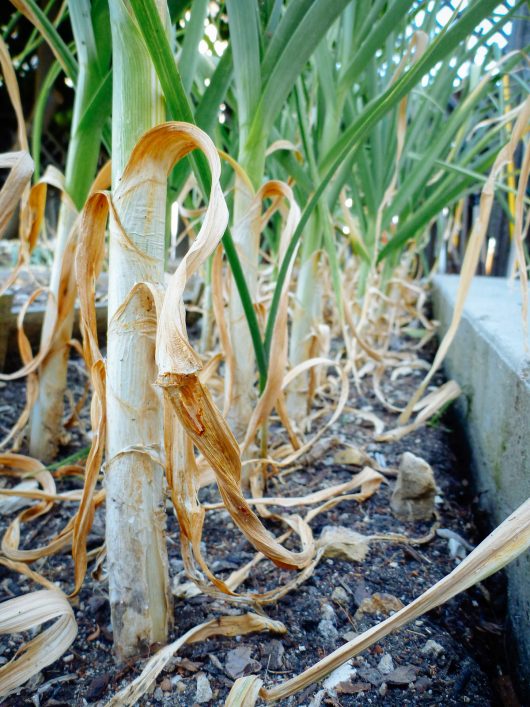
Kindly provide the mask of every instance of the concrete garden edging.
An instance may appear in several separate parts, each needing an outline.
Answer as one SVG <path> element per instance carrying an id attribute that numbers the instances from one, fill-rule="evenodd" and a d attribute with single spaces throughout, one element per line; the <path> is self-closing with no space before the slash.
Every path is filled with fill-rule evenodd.
<path id="1" fill-rule="evenodd" d="M 490 517 L 492 526 L 500 523 L 518 506 L 530 496 L 530 347 L 525 351 L 521 307 L 521 294 L 519 284 L 502 278 L 475 277 L 468 295 L 459 329 L 447 355 L 445 366 L 447 374 L 461 385 L 463 394 L 457 404 L 457 410 L 468 438 L 472 456 L 472 475 L 480 504 Z M 530 552 L 528 551 L 507 567 L 509 619 L 516 645 L 518 666 L 523 689 L 530 695 Z M 440 323 L 440 338 L 446 332 L 451 320 L 459 282 L 459 276 L 445 275 L 434 278 L 433 293 L 434 315 Z"/>

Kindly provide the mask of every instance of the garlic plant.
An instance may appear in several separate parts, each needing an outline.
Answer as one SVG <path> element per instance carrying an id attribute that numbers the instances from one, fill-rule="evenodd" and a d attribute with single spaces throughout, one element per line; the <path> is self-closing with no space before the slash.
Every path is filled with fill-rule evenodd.
<path id="1" fill-rule="evenodd" d="M 165 642 L 171 618 L 165 533 L 164 467 L 161 436 L 162 414 L 160 397 L 155 387 L 156 373 L 152 304 L 144 295 L 130 296 L 131 289 L 138 281 L 161 285 L 164 275 L 166 185 L 146 185 L 132 202 L 120 187 L 123 171 L 140 136 L 147 130 L 165 120 L 165 105 L 158 80 L 128 3 L 124 0 L 110 0 L 113 60 L 112 190 L 115 213 L 110 221 L 107 362 L 107 454 L 105 466 L 106 490 L 106 540 L 109 574 L 109 589 L 115 649 L 122 658 L 147 650 L 152 643 Z M 166 0 L 160 0 L 156 6 L 163 22 L 167 22 Z"/>
<path id="2" fill-rule="evenodd" d="M 235 0 L 228 0 L 227 7 L 234 61 L 234 77 L 237 102 L 238 130 L 238 162 L 250 179 L 254 192 L 258 189 L 264 177 L 265 155 L 274 123 L 299 74 L 329 28 L 349 3 L 345 0 L 330 4 L 324 0 L 308 1 L 290 4 L 281 18 L 269 7 L 261 17 L 258 2 L 240 3 Z M 229 419 L 238 439 L 243 437 L 255 403 L 254 372 L 255 365 L 251 340 L 240 300 L 234 292 L 229 301 L 230 335 L 234 352 L 233 392 Z M 258 277 L 260 234 L 253 231 L 249 211 L 250 203 L 248 190 L 244 189 L 236 175 L 233 217 L 234 240 L 246 275 L 251 297 L 255 300 Z M 262 45 L 266 47 L 262 59 L 259 50 Z"/>
<path id="3" fill-rule="evenodd" d="M 471 1 L 444 31 L 434 31 L 432 18 L 414 1 L 354 3 L 343 0 L 292 0 L 287 3 L 227 0 L 230 46 L 214 66 L 205 66 L 197 52 L 208 3 L 179 4 L 191 12 L 176 64 L 166 0 L 109 0 L 112 35 L 112 191 L 92 194 L 82 212 L 76 260 L 85 357 L 93 385 L 91 417 L 93 433 L 78 514 L 54 543 L 61 549 L 71 541 L 74 564 L 74 594 L 79 591 L 87 566 L 86 541 L 97 505 L 103 502 L 103 491 L 95 492 L 101 468 L 105 484 L 107 565 L 115 651 L 121 659 L 147 651 L 153 643 L 166 643 L 172 618 L 165 531 L 166 496 L 171 497 L 179 522 L 183 562 L 196 590 L 243 603 L 271 603 L 310 575 L 320 558 L 307 517 L 284 515 L 289 531 L 278 539 L 263 526 L 254 506 L 266 517 L 266 504 L 288 508 L 293 499 L 259 499 L 266 489 L 251 478 L 251 500 L 241 493 L 242 455 L 249 453 L 261 425 L 263 457 L 267 455 L 266 421 L 275 406 L 287 428 L 293 448 L 298 444 L 292 422 L 302 423 L 308 407 L 306 374 L 312 364 L 339 368 L 340 394 L 331 421 L 335 423 L 349 393 L 344 363 L 321 358 L 312 363 L 314 327 L 324 318 L 318 283 L 325 250 L 336 300 L 332 322 L 356 364 L 356 344 L 371 356 L 376 344 L 384 351 L 392 331 L 392 311 L 402 292 L 396 282 L 410 264 L 409 245 L 420 258 L 422 241 L 434 218 L 481 182 L 497 154 L 504 123 L 479 123 L 489 114 L 488 91 L 499 84 L 493 69 L 477 82 L 468 81 L 455 109 L 449 112 L 458 63 L 472 56 L 463 44 L 471 31 L 494 10 L 498 0 Z M 66 190 L 78 210 L 84 203 L 96 168 L 105 112 L 99 109 L 107 55 L 95 39 L 104 0 L 72 0 L 70 8 L 77 48 L 76 101 L 66 175 Z M 229 424 L 219 412 L 204 377 L 206 368 L 188 338 L 182 297 L 187 280 L 205 266 L 221 241 L 231 273 L 227 304 L 232 355 Z M 217 482 L 223 505 L 254 548 L 281 567 L 299 571 L 288 583 L 260 596 L 236 591 L 252 567 L 225 581 L 211 572 L 200 541 L 206 509 L 200 502 L 201 471 Z M 40 459 L 48 459 L 60 435 L 49 423 L 59 423 L 71 319 L 68 315 L 40 372 L 41 396 L 33 412 L 31 449 Z M 169 172 L 173 198 L 193 179 L 204 221 L 188 251 L 165 286 L 167 180 Z M 93 286 L 104 259 L 104 231 L 109 211 L 108 335 L 106 365 L 96 342 Z M 73 59 L 31 0 L 13 0 L 27 9 L 65 70 L 72 72 Z M 226 229 L 229 214 L 218 152 L 227 143 L 238 156 L 233 184 L 232 233 Z M 374 343 L 370 338 L 368 295 L 375 282 L 390 324 Z M 62 260 L 76 214 L 63 205 L 52 285 L 56 297 Z M 354 480 L 304 501 L 303 505 L 334 500 L 359 482 Z M 268 216 L 285 200 L 289 214 L 268 226 L 261 207 L 266 197 L 273 200 Z M 53 476 L 32 459 L 31 474 L 46 479 L 46 496 L 56 496 Z M 291 312 L 289 359 L 304 375 L 294 380 L 285 372 L 289 307 Z M 356 643 L 302 679 L 318 677 L 360 645 Z M 334 229 L 355 223 L 356 236 L 336 244 Z M 226 101 L 231 123 L 221 130 L 216 123 L 220 101 Z M 266 700 L 286 695 L 302 684 L 295 680 L 282 690 L 261 691 Z M 373 492 L 383 477 L 371 468 L 361 472 Z M 59 612 L 73 641 L 69 605 L 59 601 Z M 294 531 L 301 547 L 294 551 L 281 544 Z M 343 303 L 360 312 L 360 334 L 356 316 L 343 317 Z M 219 330 L 224 316 L 222 286 L 216 310 Z M 511 56 L 498 70 L 509 71 L 519 59 Z M 221 252 L 217 251 L 211 275 L 218 277 Z M 294 271 L 298 275 L 295 296 L 288 286 Z M 264 269 L 260 253 L 262 245 L 271 263 Z M 269 154 L 267 148 L 279 139 L 283 146 Z M 217 146 L 195 123 L 217 137 Z M 262 332 L 256 310 L 267 318 Z M 251 619 L 249 624 L 270 626 L 270 622 Z M 50 324 L 45 322 L 43 338 L 50 337 Z M 289 382 L 287 412 L 282 404 Z M 521 512 L 527 528 L 528 507 Z"/>
<path id="4" fill-rule="evenodd" d="M 78 211 L 82 208 L 95 175 L 99 158 L 104 114 L 87 119 L 86 113 L 107 72 L 110 58 L 110 47 L 107 40 L 108 9 L 103 1 L 91 4 L 90 0 L 77 0 L 69 2 L 69 11 L 75 42 L 78 66 L 70 139 L 68 147 L 64 186 L 56 233 L 53 262 L 49 287 L 53 298 L 49 300 L 40 338 L 43 343 L 53 336 L 51 349 L 38 369 L 39 393 L 31 414 L 30 429 L 30 451 L 33 456 L 49 463 L 54 458 L 63 435 L 62 420 L 69 348 L 69 342 L 72 337 L 74 311 L 72 306 L 55 332 L 55 314 L 62 294 L 60 290 L 64 255 L 69 239 L 73 238 L 72 231 Z"/>

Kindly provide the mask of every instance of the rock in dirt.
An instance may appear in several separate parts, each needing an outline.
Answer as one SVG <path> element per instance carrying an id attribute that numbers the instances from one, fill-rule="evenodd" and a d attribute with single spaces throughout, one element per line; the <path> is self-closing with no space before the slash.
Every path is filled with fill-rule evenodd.
<path id="1" fill-rule="evenodd" d="M 452 530 L 447 528 L 438 528 L 436 531 L 436 536 L 449 540 L 453 539 L 459 544 L 463 546 L 466 550 L 470 552 L 474 550 L 475 546 L 470 543 L 463 537 L 459 534 Z"/>
<path id="2" fill-rule="evenodd" d="M 339 684 L 336 688 L 336 692 L 339 694 L 355 694 L 368 691 L 372 689 L 372 685 L 367 682 L 345 682 Z"/>
<path id="3" fill-rule="evenodd" d="M 197 676 L 197 685 L 196 689 L 195 702 L 199 704 L 203 704 L 211 701 L 213 697 L 213 693 L 208 679 L 204 673 L 199 673 Z"/>
<path id="4" fill-rule="evenodd" d="M 410 684 L 416 680 L 418 670 L 415 666 L 409 665 L 402 665 L 385 675 L 385 682 L 390 685 L 394 685 L 401 686 Z"/>
<path id="5" fill-rule="evenodd" d="M 373 466 L 373 462 L 367 453 L 355 446 L 348 446 L 347 448 L 336 453 L 333 459 L 333 463 L 339 465 L 352 465 L 361 467 L 366 465 Z"/>
<path id="6" fill-rule="evenodd" d="M 190 672 L 196 672 L 202 667 L 203 663 L 201 662 L 189 660 L 188 658 L 178 656 L 173 660 L 175 660 L 174 664 L 176 668 Z"/>
<path id="7" fill-rule="evenodd" d="M 321 707 L 322 701 L 326 695 L 327 694 L 326 690 L 319 690 L 314 696 L 311 700 L 308 707 Z"/>
<path id="8" fill-rule="evenodd" d="M 464 546 L 459 542 L 453 538 L 448 539 L 448 547 L 449 553 L 452 559 L 455 559 L 458 563 L 463 560 L 467 556 L 467 552 Z"/>
<path id="9" fill-rule="evenodd" d="M 368 588 L 363 579 L 360 579 L 354 586 L 353 593 L 354 603 L 359 607 L 363 600 L 370 597 L 371 593 Z"/>
<path id="10" fill-rule="evenodd" d="M 318 626 L 318 630 L 321 636 L 325 639 L 331 641 L 336 641 L 339 635 L 334 623 L 327 619 L 324 619 L 319 622 Z"/>
<path id="11" fill-rule="evenodd" d="M 337 621 L 337 617 L 334 609 L 331 604 L 326 602 L 322 604 L 321 611 L 322 619 L 332 622 L 335 625 Z"/>
<path id="12" fill-rule="evenodd" d="M 338 639 L 339 634 L 336 628 L 337 617 L 333 608 L 330 604 L 326 602 L 322 605 L 321 610 L 322 619 L 318 625 L 318 630 L 323 638 L 332 642 Z"/>
<path id="13" fill-rule="evenodd" d="M 107 597 L 99 595 L 95 595 L 90 597 L 86 603 L 87 608 L 89 613 L 93 614 L 97 614 L 103 611 L 109 605 Z"/>
<path id="14" fill-rule="evenodd" d="M 415 683 L 415 688 L 418 693 L 422 693 L 426 691 L 431 688 L 432 684 L 432 680 L 427 676 L 419 677 Z"/>
<path id="15" fill-rule="evenodd" d="M 166 677 L 161 681 L 160 686 L 161 690 L 164 692 L 170 692 L 172 688 L 171 680 L 170 679 Z"/>
<path id="16" fill-rule="evenodd" d="M 358 674 L 361 679 L 368 682 L 377 687 L 380 686 L 384 679 L 380 671 L 377 669 L 370 666 L 363 666 L 358 669 Z"/>
<path id="17" fill-rule="evenodd" d="M 387 616 L 392 612 L 395 612 L 399 610 L 404 606 L 400 599 L 391 594 L 383 593 L 375 593 L 367 598 L 363 599 L 355 614 L 356 619 L 362 618 L 365 614 L 381 614 Z"/>
<path id="18" fill-rule="evenodd" d="M 265 667 L 272 670 L 281 670 L 283 666 L 283 657 L 285 650 L 283 645 L 280 640 L 275 639 L 263 646 L 263 654 L 265 658 Z"/>
<path id="19" fill-rule="evenodd" d="M 339 586 L 334 589 L 331 595 L 332 599 L 340 604 L 348 604 L 348 595 L 344 588 Z"/>
<path id="20" fill-rule="evenodd" d="M 385 653 L 381 658 L 378 665 L 378 669 L 381 674 L 387 676 L 395 671 L 394 664 L 392 657 L 389 653 Z M 384 678 L 387 680 L 387 677 Z"/>
<path id="21" fill-rule="evenodd" d="M 102 697 L 106 690 L 109 684 L 110 676 L 106 673 L 97 676 L 91 681 L 89 685 L 85 696 L 88 701 L 93 701 L 97 700 Z"/>
<path id="22" fill-rule="evenodd" d="M 444 647 L 439 643 L 434 640 L 429 639 L 425 644 L 421 650 L 421 653 L 425 655 L 433 654 L 433 655 L 437 656 L 445 652 Z"/>
<path id="23" fill-rule="evenodd" d="M 343 633 L 341 637 L 343 640 L 348 642 L 356 638 L 359 634 L 358 632 L 352 631 L 346 631 L 348 632 Z"/>
<path id="24" fill-rule="evenodd" d="M 357 671 L 352 665 L 350 660 L 340 666 L 330 673 L 323 683 L 324 688 L 329 691 L 333 691 L 339 684 L 348 682 L 351 678 L 356 676 Z"/>
<path id="25" fill-rule="evenodd" d="M 330 557 L 358 562 L 363 561 L 368 553 L 369 548 L 369 544 L 366 537 L 346 527 L 340 526 L 325 526 L 316 544 L 318 549 L 323 548 L 325 557 Z"/>
<path id="26" fill-rule="evenodd" d="M 234 679 L 250 674 L 253 670 L 261 668 L 260 664 L 251 657 L 253 647 L 249 645 L 242 645 L 228 652 L 226 657 L 225 666 L 226 672 Z"/>
<path id="27" fill-rule="evenodd" d="M 155 700 L 160 701 L 163 699 L 163 692 L 160 687 L 157 687 L 154 691 L 153 696 Z"/>
<path id="28" fill-rule="evenodd" d="M 425 460 L 409 452 L 405 452 L 401 459 L 397 480 L 391 500 L 391 510 L 399 520 L 428 520 L 434 515 L 435 505 L 436 486 L 432 469 Z"/>

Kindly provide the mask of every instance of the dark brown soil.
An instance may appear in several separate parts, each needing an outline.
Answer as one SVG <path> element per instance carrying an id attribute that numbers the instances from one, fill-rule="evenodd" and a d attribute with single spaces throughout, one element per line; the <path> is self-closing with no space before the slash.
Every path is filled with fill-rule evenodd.
<path id="1" fill-rule="evenodd" d="M 213 695 L 208 705 L 222 705 L 233 682 L 227 655 L 236 648 L 248 647 L 245 674 L 259 672 L 268 686 L 294 676 L 348 640 L 350 632 L 361 632 L 385 617 L 377 615 L 354 616 L 362 600 L 376 592 L 390 594 L 407 603 L 453 569 L 456 561 L 450 556 L 447 539 L 437 537 L 428 544 L 414 547 L 401 544 L 375 543 L 363 564 L 333 559 L 324 559 L 306 583 L 266 610 L 267 615 L 284 623 L 289 632 L 282 636 L 257 634 L 234 639 L 212 639 L 183 648 L 139 705 L 196 705 L 198 676 L 205 674 Z M 351 662 L 356 671 L 333 693 L 316 684 L 279 703 L 283 705 L 445 705 L 517 705 L 505 649 L 505 591 L 502 575 L 497 575 L 372 647 Z M 80 632 L 70 650 L 61 659 L 38 674 L 19 693 L 3 701 L 5 706 L 33 705 L 37 706 L 103 704 L 141 671 L 142 660 L 119 666 L 112 657 L 112 630 L 105 581 L 95 582 L 89 574 L 74 609 Z M 397 443 L 373 444 L 372 429 L 350 413 L 344 413 L 331 435 L 365 448 L 383 464 L 395 468 L 404 450 L 425 458 L 433 467 L 439 489 L 440 526 L 454 531 L 474 545 L 484 536 L 476 523 L 476 505 L 468 482 L 468 460 L 456 424 L 450 414 Z M 417 537 L 429 531 L 430 523 L 401 523 L 393 517 L 388 506 L 393 484 L 392 479 L 364 504 L 346 500 L 311 523 L 316 538 L 324 526 L 334 524 L 346 526 L 364 534 L 398 532 Z M 253 550 L 223 511 L 207 515 L 204 537 L 210 564 L 222 577 L 253 557 Z M 335 465 L 331 448 L 320 459 L 306 462 L 303 469 L 269 480 L 269 494 L 300 495 L 350 479 L 354 469 Z M 227 613 L 240 613 L 238 607 L 203 596 L 175 603 L 172 639 L 205 620 Z M 42 544 L 64 526 L 73 510 L 63 504 L 29 527 L 32 546 Z M 0 388 L 1 434 L 6 434 L 22 404 L 24 383 L 14 382 Z M 38 562 L 33 566 L 66 591 L 71 588 L 72 564 L 68 553 Z M 262 561 L 244 588 L 260 592 L 286 581 L 292 575 Z M 31 582 L 0 567 L 0 601 L 35 589 Z M 176 519 L 170 513 L 168 523 L 171 574 L 183 581 Z M 366 385 L 363 398 L 354 391 L 350 404 L 359 409 L 368 407 L 393 427 L 395 419 L 383 410 Z M 405 400 L 419 379 L 420 373 L 384 386 L 396 403 Z M 102 544 L 104 532 L 104 513 L 99 510 L 88 542 L 91 549 Z M 21 641 L 6 635 L 0 639 L 0 662 L 7 661 Z M 87 437 L 75 427 L 69 445 L 61 451 L 64 457 L 87 444 Z M 85 382 L 76 363 L 71 366 L 71 390 L 78 395 Z M 395 670 L 390 679 L 377 669 L 391 662 Z M 80 485 L 80 480 L 59 481 L 61 490 Z M 203 500 L 216 500 L 215 489 L 204 489 Z M 268 527 L 278 535 L 283 528 L 271 522 Z M 2 533 L 12 516 L 0 519 Z"/>

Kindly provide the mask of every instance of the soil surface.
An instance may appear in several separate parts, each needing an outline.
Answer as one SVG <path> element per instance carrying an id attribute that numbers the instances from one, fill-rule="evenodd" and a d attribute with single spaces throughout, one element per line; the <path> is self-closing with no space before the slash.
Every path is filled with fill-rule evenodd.
<path id="1" fill-rule="evenodd" d="M 375 542 L 363 563 L 331 558 L 323 559 L 306 582 L 276 603 L 263 608 L 268 616 L 286 624 L 286 635 L 253 634 L 238 638 L 214 638 L 184 647 L 165 669 L 139 705 L 222 705 L 236 676 L 258 673 L 269 686 L 294 676 L 385 617 L 389 611 L 412 600 L 456 567 L 448 538 L 438 536 L 422 546 L 391 542 Z M 502 575 L 495 576 L 482 585 L 471 589 L 375 645 L 350 661 L 350 668 L 334 688 L 327 688 L 321 683 L 280 701 L 280 705 L 344 705 L 519 705 L 510 678 L 510 665 L 505 650 L 505 590 Z M 337 440 L 364 448 L 383 467 L 396 468 L 405 450 L 420 456 L 432 465 L 438 489 L 437 504 L 440 527 L 457 533 L 473 546 L 483 538 L 485 529 L 477 526 L 476 503 L 470 488 L 468 459 L 451 412 L 397 443 L 374 444 L 372 426 L 355 415 L 351 408 L 376 413 L 390 429 L 396 425 L 396 417 L 385 410 L 373 395 L 369 381 L 364 382 L 362 395 L 353 389 L 348 408 L 316 452 L 307 456 L 299 469 L 268 479 L 268 495 L 300 496 L 350 479 L 358 469 L 333 463 Z M 90 574 L 91 565 L 74 609 L 80 633 L 64 657 L 45 669 L 1 704 L 11 707 L 103 704 L 141 672 L 143 660 L 117 665 L 112 654 L 112 630 L 105 578 L 96 582 Z M 342 525 L 365 535 L 393 532 L 417 538 L 428 533 L 433 522 L 399 522 L 392 514 L 389 503 L 395 481 L 390 475 L 377 492 L 366 502 L 345 501 L 317 517 L 311 524 L 316 539 L 326 525 Z M 208 512 L 203 539 L 211 568 L 223 578 L 253 557 L 253 550 L 224 511 Z M 187 600 L 175 600 L 173 639 L 208 619 L 242 610 L 230 603 L 200 595 Z M 72 512 L 71 505 L 59 504 L 49 514 L 22 528 L 22 547 L 42 545 L 65 526 Z M 3 437 L 14 422 L 23 404 L 24 382 L 13 382 L 0 387 L 0 431 Z M 72 561 L 67 553 L 33 563 L 33 567 L 68 592 L 72 586 Z M 266 561 L 259 563 L 242 589 L 264 592 L 293 576 Z M 173 584 L 186 581 L 179 552 L 179 529 L 174 515 L 168 512 L 168 543 Z M 385 378 L 382 389 L 397 405 L 406 401 L 422 376 L 418 371 L 395 381 Z M 2 601 L 36 589 L 31 581 L 0 567 L 0 597 Z M 88 406 L 84 406 L 80 423 L 71 428 L 60 458 L 65 458 L 88 444 Z M 28 635 L 0 637 L 0 664 L 5 663 Z M 70 391 L 79 398 L 86 382 L 79 361 L 70 363 Z M 104 537 L 104 511 L 99 509 L 89 539 L 89 549 L 100 547 Z M 381 595 L 376 613 L 358 611 L 374 593 Z M 58 481 L 58 489 L 80 488 L 82 480 L 71 477 Z M 217 491 L 211 487 L 202 490 L 202 501 L 217 501 Z M 285 529 L 277 522 L 265 521 L 277 536 Z M 15 514 L 0 518 L 2 534 Z M 282 432 L 272 430 L 272 439 L 277 442 Z M 10 485 L 11 480 L 0 478 L 1 484 Z"/>

